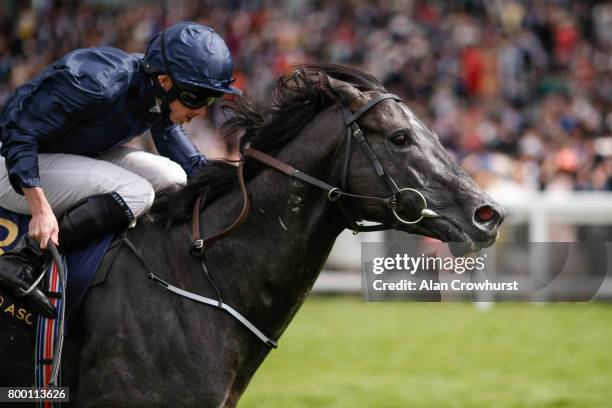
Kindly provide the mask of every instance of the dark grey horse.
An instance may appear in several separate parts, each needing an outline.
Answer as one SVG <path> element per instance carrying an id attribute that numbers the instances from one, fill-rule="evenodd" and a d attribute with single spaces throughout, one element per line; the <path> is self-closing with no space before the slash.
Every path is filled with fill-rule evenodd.
<path id="1" fill-rule="evenodd" d="M 71 387 L 72 400 L 77 407 L 234 407 L 270 349 L 229 315 L 217 309 L 176 296 L 147 279 L 144 264 L 124 244 L 117 255 L 104 284 L 93 288 L 85 299 L 78 322 L 68 339 L 65 351 L 63 383 Z M 227 302 L 273 339 L 279 339 L 312 287 L 339 233 L 348 226 L 345 216 L 324 191 L 249 160 L 246 167 L 247 185 L 252 205 L 249 217 L 237 231 L 205 251 L 209 270 Z M 465 243 L 472 250 L 491 245 L 496 239 L 504 211 L 458 167 L 436 138 L 404 104 L 388 98 L 370 109 L 358 121 L 377 157 L 400 187 L 419 189 L 439 218 L 426 218 L 414 225 L 399 224 L 389 208 L 373 201 L 345 198 L 356 217 L 382 223 L 410 233 Z M 337 186 L 342 173 L 346 130 L 339 106 L 347 106 L 354 112 L 385 90 L 375 78 L 356 70 L 332 65 L 309 65 L 284 76 L 278 83 L 275 102 L 264 116 L 242 99 L 234 103 L 233 117 L 225 127 L 225 133 L 241 134 L 241 145 L 249 144 L 315 177 Z M 203 275 L 198 259 L 189 254 L 191 210 L 195 197 L 206 190 L 208 196 L 201 214 L 201 230 L 205 236 L 223 230 L 239 213 L 242 203 L 234 166 L 215 162 L 181 190 L 160 195 L 153 210 L 127 236 L 139 248 L 156 274 L 176 285 L 213 298 L 216 293 Z M 0 340 L 0 385 L 32 384 L 32 340 L 2 321 Z M 353 144 L 346 188 L 351 193 L 382 197 L 389 196 L 388 186 L 378 177 L 364 151 Z M 414 198 L 406 197 L 398 208 L 403 218 L 414 218 Z"/>

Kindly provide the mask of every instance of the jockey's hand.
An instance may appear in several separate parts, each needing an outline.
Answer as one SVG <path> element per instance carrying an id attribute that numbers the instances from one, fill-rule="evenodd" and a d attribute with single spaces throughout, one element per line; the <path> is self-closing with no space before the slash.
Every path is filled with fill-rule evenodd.
<path id="1" fill-rule="evenodd" d="M 32 188 L 23 188 L 24 194 L 31 210 L 32 217 L 30 222 L 28 235 L 32 238 L 37 241 L 42 249 L 46 249 L 49 239 L 57 246 L 59 243 L 58 234 L 59 236 L 59 227 L 55 216 L 40 187 L 34 187 Z"/>
<path id="2" fill-rule="evenodd" d="M 36 214 L 33 214 L 29 225 L 29 236 L 39 242 L 41 248 L 46 250 L 48 241 L 51 240 L 57 247 L 58 241 L 59 227 L 55 216 L 52 211 L 49 211 Z"/>

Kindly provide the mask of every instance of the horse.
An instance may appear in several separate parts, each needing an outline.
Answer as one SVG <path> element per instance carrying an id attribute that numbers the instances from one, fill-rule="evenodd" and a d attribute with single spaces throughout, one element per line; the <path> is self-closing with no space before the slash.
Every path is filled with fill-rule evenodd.
<path id="1" fill-rule="evenodd" d="M 237 229 L 203 250 L 207 268 L 202 271 L 202 258 L 190 255 L 192 209 L 198 197 L 205 197 L 197 208 L 198 228 L 206 238 L 226 228 L 241 211 L 243 194 L 236 179 L 237 165 L 213 160 L 183 188 L 159 194 L 151 211 L 125 234 L 134 248 L 122 244 L 114 259 L 103 284 L 91 288 L 81 307 L 80 314 L 66 340 L 63 364 L 63 385 L 70 387 L 71 405 L 79 407 L 165 407 L 169 406 L 235 407 L 253 375 L 272 349 L 239 321 L 223 311 L 168 292 L 146 277 L 153 273 L 173 285 L 213 299 L 222 298 L 270 339 L 278 340 L 308 295 L 338 235 L 346 228 L 358 228 L 360 219 L 379 223 L 382 227 L 431 237 L 447 242 L 462 242 L 467 252 L 494 244 L 505 213 L 501 207 L 474 183 L 445 150 L 436 137 L 397 96 L 388 94 L 377 78 L 356 69 L 332 64 L 302 64 L 278 79 L 273 102 L 265 109 L 257 108 L 242 97 L 229 104 L 231 116 L 222 129 L 225 135 L 239 137 L 246 190 L 250 201 L 250 214 Z M 31 385 L 31 338 L 14 329 L 9 336 L 0 335 L 1 385 Z M 309 176 L 306 181 L 288 175 L 245 154 L 255 148 Z M 359 144 L 346 145 L 357 133 Z M 332 187 L 326 190 L 312 180 Z"/>

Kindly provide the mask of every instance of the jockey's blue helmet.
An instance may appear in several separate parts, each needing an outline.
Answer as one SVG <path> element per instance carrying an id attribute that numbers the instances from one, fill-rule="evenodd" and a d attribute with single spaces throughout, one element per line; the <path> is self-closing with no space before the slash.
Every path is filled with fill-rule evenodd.
<path id="1" fill-rule="evenodd" d="M 169 27 L 154 36 L 149 42 L 144 59 L 144 67 L 146 72 L 152 74 L 159 73 L 168 74 L 174 86 L 167 92 L 163 91 L 162 102 L 168 103 L 177 99 L 190 108 L 197 108 L 209 105 L 215 98 L 225 93 L 230 94 L 241 94 L 240 90 L 232 86 L 233 61 L 229 50 L 224 40 L 211 28 L 194 22 L 183 21 Z"/>

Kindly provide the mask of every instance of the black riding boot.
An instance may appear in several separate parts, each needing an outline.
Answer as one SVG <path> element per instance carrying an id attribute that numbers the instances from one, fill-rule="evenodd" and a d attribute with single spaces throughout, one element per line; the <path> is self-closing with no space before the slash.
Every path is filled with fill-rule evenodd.
<path id="1" fill-rule="evenodd" d="M 59 248 L 62 253 L 68 253 L 97 239 L 108 233 L 125 230 L 134 219 L 132 212 L 123 199 L 117 192 L 112 193 L 94 196 L 88 198 L 76 206 L 66 212 L 59 220 Z"/>
<path id="2" fill-rule="evenodd" d="M 89 197 L 66 212 L 59 221 L 59 239 L 61 252 L 67 253 L 107 234 L 127 228 L 134 218 L 129 208 L 118 193 L 112 193 Z M 5 287 L 18 297 L 23 296 L 24 301 L 35 311 L 46 317 L 51 317 L 55 316 L 55 310 L 46 296 L 38 287 L 27 295 L 23 293 L 29 289 L 40 274 L 44 265 L 50 258 L 48 252 L 43 252 L 35 241 L 25 236 L 14 249 L 0 256 L 0 286 Z"/>

